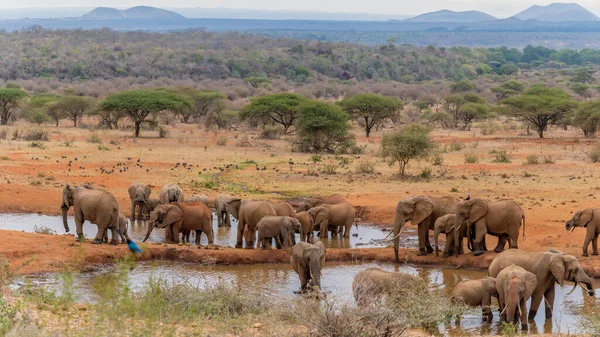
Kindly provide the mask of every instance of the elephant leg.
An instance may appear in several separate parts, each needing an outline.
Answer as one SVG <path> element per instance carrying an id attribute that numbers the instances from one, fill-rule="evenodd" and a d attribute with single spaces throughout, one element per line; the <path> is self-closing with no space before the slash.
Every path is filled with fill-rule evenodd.
<path id="1" fill-rule="evenodd" d="M 104 229 L 102 240 L 103 243 L 108 243 L 108 228 Z"/>
<path id="2" fill-rule="evenodd" d="M 254 243 L 256 236 L 256 228 L 250 228 L 250 226 L 248 226 L 248 239 L 246 242 L 246 249 L 254 249 Z"/>
<path id="3" fill-rule="evenodd" d="M 281 238 L 281 236 L 280 235 L 276 235 L 274 238 L 276 243 L 276 247 L 278 250 L 283 248 L 283 244 Z M 285 239 L 284 237 L 284 241 L 285 243 Z"/>
<path id="4" fill-rule="evenodd" d="M 200 246 L 201 237 L 202 233 L 202 230 L 195 230 L 196 236 L 195 240 L 195 244 L 198 246 Z"/>
<path id="5" fill-rule="evenodd" d="M 309 277 L 309 273 L 305 270 L 306 269 L 301 267 L 298 273 L 300 280 L 301 285 L 300 288 L 303 293 L 306 289 L 308 283 Z"/>
<path id="6" fill-rule="evenodd" d="M 553 315 L 553 307 L 555 295 L 555 288 L 556 287 L 552 286 L 544 293 L 544 298 L 546 299 L 545 304 L 545 312 L 546 320 L 551 319 Z"/>
<path id="7" fill-rule="evenodd" d="M 487 232 L 487 227 L 485 221 L 480 220 L 475 223 L 474 227 L 475 233 L 475 239 L 473 244 L 474 246 L 474 250 L 473 254 L 476 256 L 482 255 L 485 252 L 481 249 L 482 247 L 482 241 L 486 240 L 485 239 L 485 236 Z"/>
<path id="8" fill-rule="evenodd" d="M 504 250 L 507 238 L 508 237 L 504 234 L 503 234 L 499 236 L 498 237 L 498 243 L 494 250 L 495 252 L 499 253 L 503 251 Z"/>
<path id="9" fill-rule="evenodd" d="M 240 217 L 238 224 L 237 242 L 236 243 L 235 248 L 242 248 L 243 246 L 243 235 L 245 224 L 244 218 L 242 217 Z"/>
<path id="10" fill-rule="evenodd" d="M 598 250 L 598 245 L 597 247 L 598 239 L 598 233 L 595 233 L 592 242 L 592 246 L 593 250 L 592 255 L 599 255 Z"/>
<path id="11" fill-rule="evenodd" d="M 418 227 L 418 239 L 419 251 L 417 255 L 419 256 L 426 255 L 428 254 L 428 250 L 426 248 L 426 242 L 428 242 L 427 238 L 429 229 L 429 226 L 423 222 L 417 225 Z"/>
<path id="12" fill-rule="evenodd" d="M 583 246 L 583 252 L 582 256 L 587 257 L 588 255 L 587 251 L 590 243 L 594 237 L 594 233 L 588 227 L 584 241 Z"/>
<path id="13" fill-rule="evenodd" d="M 532 296 L 530 306 L 528 317 L 529 320 L 534 320 L 535 317 L 537 313 L 539 307 L 541 303 L 544 296 L 544 293 L 541 291 L 536 291 Z M 554 288 L 554 285 L 551 287 Z"/>
<path id="14" fill-rule="evenodd" d="M 105 235 L 105 231 L 108 229 L 104 229 L 100 227 L 99 226 L 96 236 L 92 242 L 92 244 L 102 244 L 103 240 L 103 236 Z M 112 241 L 111 242 L 112 244 Z"/>
<path id="15" fill-rule="evenodd" d="M 75 214 L 74 218 L 76 225 L 77 241 L 82 242 L 86 241 L 85 240 L 83 233 L 83 224 L 85 220 L 83 218 L 83 214 L 80 214 L 82 213 L 76 211 Z M 102 242 L 98 242 L 96 243 L 100 243 Z"/>
<path id="16" fill-rule="evenodd" d="M 320 225 L 320 231 L 319 236 L 322 238 L 327 238 L 328 236 L 328 222 L 327 220 L 323 220 Z"/>
<path id="17" fill-rule="evenodd" d="M 343 237 L 345 238 L 349 238 L 353 222 L 354 222 L 354 218 L 346 223 L 345 227 L 340 226 L 340 234 L 343 228 L 344 230 Z"/>
<path id="18" fill-rule="evenodd" d="M 522 330 L 526 330 L 528 329 L 527 310 L 526 301 L 523 299 L 521 299 L 520 304 L 520 316 L 521 326 Z"/>
<path id="19" fill-rule="evenodd" d="M 114 225 L 111 229 L 111 233 L 112 235 L 110 243 L 110 245 L 118 245 L 118 240 L 117 227 L 115 226 Z"/>

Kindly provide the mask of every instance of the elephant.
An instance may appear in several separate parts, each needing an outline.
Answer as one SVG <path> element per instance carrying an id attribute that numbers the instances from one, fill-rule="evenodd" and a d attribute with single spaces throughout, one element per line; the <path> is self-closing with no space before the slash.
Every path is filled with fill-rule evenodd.
<path id="1" fill-rule="evenodd" d="M 313 287 L 320 290 L 321 271 L 325 261 L 326 250 L 322 242 L 320 241 L 314 244 L 303 242 L 298 242 L 292 247 L 290 260 L 293 270 L 299 275 L 301 286 L 299 291 L 304 292 L 308 290 L 307 285 L 311 282 Z"/>
<path id="2" fill-rule="evenodd" d="M 129 238 L 127 231 L 128 224 L 128 220 L 123 213 L 119 213 L 119 219 L 118 223 L 117 234 L 121 239 L 121 243 L 127 243 L 127 240 L 130 240 L 130 236 Z M 103 242 L 107 243 L 108 241 L 108 228 L 104 231 L 103 238 Z"/>
<path id="3" fill-rule="evenodd" d="M 471 225 L 474 225 L 473 254 L 478 256 L 484 253 L 482 243 L 485 239 L 485 235 L 488 234 L 499 237 L 498 244 L 494 250 L 496 252 L 503 252 L 506 240 L 508 238 L 510 248 L 518 249 L 518 239 L 521 223 L 523 226 L 523 237 L 525 237 L 525 216 L 520 206 L 513 199 L 505 199 L 496 201 L 492 201 L 476 198 L 463 201 L 456 206 L 455 229 L 455 237 L 459 234 L 460 226 L 463 222 L 467 221 L 467 233 L 469 233 Z M 458 250 L 459 242 L 455 240 L 455 255 L 458 256 Z"/>
<path id="4" fill-rule="evenodd" d="M 306 212 L 300 212 L 296 213 L 296 217 L 299 221 L 301 225 L 301 230 L 300 234 L 301 240 L 309 243 L 313 243 L 312 242 L 314 235 L 313 231 L 314 229 L 314 221 L 311 215 Z"/>
<path id="5" fill-rule="evenodd" d="M 186 202 L 201 202 L 210 207 L 209 202 L 209 197 L 205 194 L 198 194 L 194 195 L 187 200 L 184 201 Z"/>
<path id="6" fill-rule="evenodd" d="M 427 291 L 427 286 L 424 280 L 417 276 L 402 272 L 391 272 L 385 271 L 379 268 L 367 268 L 359 272 L 354 278 L 352 285 L 352 289 L 355 301 L 358 306 L 365 306 L 372 305 L 383 299 L 384 296 L 397 294 L 402 291 Z"/>
<path id="7" fill-rule="evenodd" d="M 144 215 L 144 219 L 148 220 L 150 217 L 150 215 L 159 204 L 160 204 L 160 200 L 158 199 L 153 198 L 149 198 L 146 202 L 143 209 Z"/>
<path id="8" fill-rule="evenodd" d="M 451 299 L 452 303 L 459 304 L 464 304 L 473 307 L 482 306 L 482 321 L 491 322 L 493 317 L 491 306 L 491 297 L 495 297 L 498 298 L 498 293 L 496 289 L 496 279 L 492 277 L 485 277 L 481 279 L 471 280 L 465 280 L 458 283 L 452 291 Z"/>
<path id="9" fill-rule="evenodd" d="M 86 220 L 97 225 L 98 229 L 95 239 L 91 242 L 94 244 L 101 244 L 105 230 L 111 229 L 112 233 L 112 238 L 110 244 L 117 245 L 117 230 L 119 223 L 119 216 L 120 212 L 118 203 L 114 196 L 107 191 L 101 190 L 96 190 L 86 186 L 75 187 L 67 183 L 63 188 L 61 209 L 65 231 L 69 233 L 69 227 L 67 221 L 67 212 L 72 205 L 74 208 L 74 217 L 76 226 L 77 240 L 81 242 L 85 241 L 83 233 L 83 224 Z"/>
<path id="10" fill-rule="evenodd" d="M 291 205 L 284 201 L 278 202 L 268 201 L 275 210 L 278 216 L 286 216 L 294 218 L 296 217 L 296 214 L 294 210 Z"/>
<path id="11" fill-rule="evenodd" d="M 339 194 L 332 194 L 332 195 L 321 197 L 306 198 L 298 204 L 296 208 L 296 212 L 308 211 L 311 208 L 319 206 L 326 204 L 330 204 L 331 205 L 340 203 L 347 202 L 343 196 Z"/>
<path id="12" fill-rule="evenodd" d="M 328 226 L 331 225 L 335 227 L 343 227 L 344 229 L 343 238 L 350 238 L 350 230 L 355 219 L 356 215 L 356 209 L 350 204 L 346 202 L 335 204 L 326 204 L 309 209 L 307 213 L 313 218 L 315 226 L 320 227 L 320 238 L 327 238 L 328 234 Z"/>
<path id="13" fill-rule="evenodd" d="M 429 230 L 433 230 L 435 222 L 439 217 L 448 214 L 454 214 L 459 200 L 453 197 L 445 197 L 437 198 L 421 195 L 413 197 L 409 197 L 399 201 L 396 207 L 393 231 L 390 232 L 386 238 L 393 234 L 395 260 L 399 262 L 398 252 L 399 246 L 399 239 L 402 229 L 406 222 L 411 221 L 412 224 L 418 227 L 418 240 L 419 250 L 418 255 L 426 255 L 434 251 L 429 241 Z"/>
<path id="14" fill-rule="evenodd" d="M 594 296 L 595 292 L 593 286 L 591 278 L 586 274 L 577 260 L 574 256 L 565 254 L 559 251 L 553 250 L 546 252 L 527 252 L 516 249 L 509 249 L 497 255 L 488 268 L 488 275 L 496 278 L 503 269 L 514 264 L 534 274 L 537 279 L 537 285 L 533 293 L 528 318 L 533 320 L 536 315 L 540 304 L 545 298 L 545 309 L 546 319 L 551 319 L 555 293 L 555 282 L 563 286 L 565 281 L 575 282 L 573 290 L 579 284 L 585 285 L 590 296 Z"/>
<path id="15" fill-rule="evenodd" d="M 526 303 L 531 298 L 533 293 L 537 286 L 537 279 L 536 275 L 519 266 L 512 264 L 499 272 L 496 278 L 496 289 L 498 293 L 498 300 L 501 311 L 501 320 L 508 322 L 517 323 L 520 317 L 522 330 L 527 330 L 528 326 L 527 313 L 527 308 Z M 517 308 L 520 315 L 516 316 Z"/>
<path id="16" fill-rule="evenodd" d="M 182 189 L 178 185 L 174 184 L 166 184 L 160 191 L 159 199 L 161 204 L 167 204 L 171 202 L 184 202 L 184 193 Z"/>
<path id="17" fill-rule="evenodd" d="M 183 240 L 185 244 L 186 234 L 189 241 L 189 233 L 185 231 L 196 230 L 196 244 L 200 245 L 200 235 L 203 231 L 207 237 L 209 246 L 213 244 L 212 214 L 208 208 L 204 203 L 192 203 L 174 202 L 172 203 L 158 205 L 152 214 L 149 223 L 147 234 L 143 241 L 146 241 L 155 227 L 164 228 L 171 232 L 170 239 L 178 243 L 181 243 L 179 236 L 180 231 L 184 233 Z"/>
<path id="18" fill-rule="evenodd" d="M 271 249 L 271 242 L 272 238 L 275 238 L 277 249 L 289 248 L 296 244 L 295 235 L 295 231 L 301 227 L 300 222 L 295 218 L 287 216 L 265 216 L 257 223 L 258 245 L 265 249 Z"/>
<path id="19" fill-rule="evenodd" d="M 444 233 L 446 236 L 446 240 L 443 257 L 446 258 L 453 254 L 455 233 L 453 229 L 455 224 L 455 214 L 447 214 L 440 217 L 435 221 L 434 226 L 434 244 L 436 256 L 439 256 L 438 241 L 440 233 Z M 459 252 L 460 254 L 464 253 L 463 242 L 463 238 L 467 236 L 466 231 L 467 227 L 465 223 L 460 225 L 458 241 L 459 239 Z"/>
<path id="20" fill-rule="evenodd" d="M 233 197 L 228 195 L 222 194 L 218 194 L 214 199 L 214 206 L 216 211 L 218 223 L 218 227 L 231 227 L 231 221 L 229 216 L 229 212 L 227 208 L 227 203 L 233 199 Z"/>
<path id="21" fill-rule="evenodd" d="M 129 195 L 131 202 L 131 210 L 130 219 L 133 221 L 136 217 L 136 207 L 138 210 L 138 219 L 142 219 L 143 208 L 148 200 L 151 193 L 151 189 L 149 185 L 143 183 L 133 182 L 130 186 L 128 190 Z"/>
<path id="22" fill-rule="evenodd" d="M 237 239 L 235 247 L 238 248 L 243 248 L 244 229 L 247 224 L 248 228 L 248 235 L 246 238 L 246 249 L 254 249 L 254 240 L 256 236 L 256 227 L 259 221 L 265 216 L 277 216 L 276 212 L 269 202 L 254 200 L 242 200 L 239 198 L 233 198 L 227 202 L 227 208 L 231 215 L 238 220 L 238 228 Z"/>
<path id="23" fill-rule="evenodd" d="M 588 257 L 588 248 L 591 241 L 592 243 L 592 255 L 598 255 L 598 236 L 600 233 L 600 218 L 596 218 L 596 214 L 600 215 L 600 209 L 587 208 L 582 210 L 577 211 L 571 219 L 566 222 L 566 230 L 575 229 L 575 227 L 586 227 L 586 234 L 583 246 L 583 257 Z"/>

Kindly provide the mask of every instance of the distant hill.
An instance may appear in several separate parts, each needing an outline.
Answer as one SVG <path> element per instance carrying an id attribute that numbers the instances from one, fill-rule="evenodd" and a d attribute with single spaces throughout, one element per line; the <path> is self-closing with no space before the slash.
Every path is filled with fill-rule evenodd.
<path id="1" fill-rule="evenodd" d="M 98 7 L 82 16 L 83 19 L 96 20 L 108 20 L 123 19 L 127 18 L 132 19 L 166 19 L 170 20 L 177 19 L 185 19 L 185 17 L 175 12 L 154 7 L 146 6 L 138 6 L 123 10 L 106 7 Z"/>
<path id="2" fill-rule="evenodd" d="M 417 22 L 479 22 L 497 20 L 497 18 L 486 13 L 478 11 L 471 11 L 457 12 L 449 10 L 442 10 L 440 11 L 432 12 L 423 14 L 412 18 L 407 19 L 404 21 Z"/>
<path id="3" fill-rule="evenodd" d="M 546 6 L 539 6 L 535 5 L 515 15 L 515 17 L 524 20 L 534 20 L 550 22 L 579 21 L 599 21 L 600 18 L 588 10 L 576 3 L 554 3 Z"/>

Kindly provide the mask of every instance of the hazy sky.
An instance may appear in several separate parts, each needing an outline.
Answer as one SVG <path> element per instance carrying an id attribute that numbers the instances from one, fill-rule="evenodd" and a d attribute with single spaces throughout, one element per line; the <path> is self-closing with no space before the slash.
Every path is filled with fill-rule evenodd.
<path id="1" fill-rule="evenodd" d="M 549 1 L 539 0 L 429 0 L 422 1 L 404 0 L 310 0 L 295 1 L 269 0 L 76 0 L 0 0 L 0 8 L 47 7 L 95 7 L 99 6 L 128 7 L 139 5 L 145 5 L 161 7 L 214 7 L 247 8 L 285 10 L 309 10 L 335 12 L 362 12 L 411 15 L 443 9 L 449 9 L 459 11 L 472 9 L 485 11 L 493 15 L 503 17 L 512 15 L 532 5 L 546 5 L 553 2 L 560 2 L 560 0 Z M 600 0 L 579 0 L 578 3 L 599 15 L 600 13 Z M 563 2 L 573 2 L 573 0 L 565 1 Z"/>

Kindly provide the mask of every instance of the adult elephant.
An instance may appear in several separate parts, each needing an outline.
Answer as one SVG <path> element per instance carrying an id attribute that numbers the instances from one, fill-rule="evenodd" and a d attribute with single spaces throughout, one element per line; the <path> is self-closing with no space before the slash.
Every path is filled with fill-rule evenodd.
<path id="1" fill-rule="evenodd" d="M 592 245 L 592 255 L 598 255 L 598 236 L 600 233 L 600 209 L 587 208 L 582 210 L 577 211 L 571 219 L 566 222 L 566 230 L 568 231 L 577 227 L 586 228 L 586 234 L 583 245 L 583 252 L 582 256 L 587 257 L 588 255 L 588 248 L 591 241 Z"/>
<path id="2" fill-rule="evenodd" d="M 509 247 L 518 249 L 518 238 L 521 225 L 523 223 L 523 237 L 525 237 L 525 216 L 520 206 L 513 199 L 506 199 L 493 201 L 476 198 L 462 201 L 456 206 L 455 229 L 455 237 L 459 234 L 461 224 L 466 221 L 467 223 L 467 234 L 470 230 L 470 226 L 474 226 L 475 237 L 473 240 L 473 254 L 476 256 L 484 254 L 482 241 L 485 240 L 485 235 L 488 234 L 498 237 L 498 244 L 494 250 L 496 252 L 502 252 L 507 238 L 509 241 Z M 455 254 L 458 255 L 458 240 L 455 243 Z"/>
<path id="3" fill-rule="evenodd" d="M 142 219 L 142 213 L 151 193 L 151 187 L 147 184 L 137 182 L 133 182 L 128 189 L 128 191 L 131 203 L 131 210 L 130 219 L 135 221 L 136 209 L 138 210 L 138 215 L 137 219 Z"/>
<path id="4" fill-rule="evenodd" d="M 322 242 L 319 241 L 314 244 L 303 242 L 298 242 L 292 247 L 290 261 L 293 269 L 299 276 L 301 285 L 299 290 L 302 292 L 309 290 L 308 286 L 310 282 L 314 288 L 320 289 L 321 272 L 323 265 L 324 267 L 326 250 Z"/>
<path id="5" fill-rule="evenodd" d="M 227 204 L 235 198 L 229 195 L 223 194 L 218 194 L 214 199 L 214 206 L 216 211 L 218 223 L 218 227 L 231 227 L 231 221 L 229 216 L 229 212 L 227 208 Z"/>
<path id="6" fill-rule="evenodd" d="M 320 238 L 327 238 L 329 226 L 333 226 L 333 232 L 338 228 L 344 228 L 343 238 L 349 238 L 352 225 L 354 223 L 356 216 L 356 209 L 350 204 L 346 202 L 342 203 L 334 204 L 326 204 L 309 209 L 307 213 L 313 218 L 315 226 L 320 227 Z"/>
<path id="7" fill-rule="evenodd" d="M 157 205 L 150 219 L 147 234 L 143 241 L 146 241 L 155 227 L 164 228 L 171 232 L 170 238 L 177 243 L 181 243 L 179 236 L 180 232 L 186 234 L 192 230 L 196 231 L 196 244 L 199 245 L 201 233 L 204 233 L 207 237 L 209 245 L 213 243 L 212 214 L 208 208 L 204 203 L 193 203 L 173 202 L 173 203 Z M 187 240 L 185 234 L 183 240 Z"/>
<path id="8" fill-rule="evenodd" d="M 287 216 L 265 216 L 257 223 L 258 245 L 264 249 L 271 249 L 271 242 L 274 237 L 277 249 L 289 248 L 296 244 L 295 235 L 295 231 L 301 227 L 300 222 L 295 218 Z"/>
<path id="9" fill-rule="evenodd" d="M 435 252 L 436 256 L 439 256 L 438 241 L 440 233 L 444 233 L 446 236 L 446 240 L 443 257 L 446 258 L 453 254 L 455 243 L 455 233 L 454 229 L 455 223 L 455 214 L 447 214 L 440 217 L 435 221 L 434 226 L 434 242 Z M 467 229 L 466 222 L 460 225 L 458 237 L 459 247 L 459 254 L 464 253 L 463 242 L 463 238 L 467 236 Z"/>
<path id="10" fill-rule="evenodd" d="M 313 231 L 314 229 L 314 221 L 311 215 L 307 212 L 296 212 L 296 217 L 299 221 L 301 225 L 301 229 L 300 234 L 301 241 L 306 241 L 304 242 L 312 243 L 314 235 Z"/>
<path id="11" fill-rule="evenodd" d="M 256 226 L 261 219 L 266 216 L 277 216 L 276 212 L 269 202 L 256 200 L 242 200 L 239 198 L 232 198 L 227 204 L 227 208 L 232 216 L 238 220 L 238 228 L 237 239 L 235 247 L 238 248 L 243 248 L 244 230 L 247 224 L 248 228 L 248 235 L 246 238 L 246 249 L 254 249 L 254 240 L 256 236 Z"/>
<path id="12" fill-rule="evenodd" d="M 201 202 L 205 204 L 207 206 L 209 206 L 209 197 L 205 194 L 196 194 L 189 198 L 190 199 L 185 200 L 185 202 Z"/>
<path id="13" fill-rule="evenodd" d="M 67 212 L 72 205 L 74 209 L 74 217 L 76 226 L 77 240 L 81 242 L 85 241 L 83 233 L 83 224 L 86 220 L 97 225 L 98 229 L 95 239 L 91 242 L 94 244 L 101 244 L 103 239 L 104 232 L 110 228 L 112 232 L 112 238 L 110 244 L 116 245 L 118 243 L 117 238 L 117 230 L 119 223 L 119 206 L 114 196 L 109 192 L 102 190 L 96 190 L 86 186 L 75 187 L 67 183 L 63 188 L 61 209 L 65 231 L 68 233 L 70 229 L 67 220 Z"/>
<path id="14" fill-rule="evenodd" d="M 282 201 L 278 201 L 276 202 L 272 201 L 268 201 L 275 210 L 278 216 L 287 216 L 292 218 L 296 218 L 296 213 L 291 205 L 286 202 Z"/>
<path id="15" fill-rule="evenodd" d="M 162 204 L 167 204 L 171 202 L 184 202 L 184 193 L 182 189 L 178 185 L 174 184 L 166 184 L 161 190 L 159 195 L 159 199 Z"/>
<path id="16" fill-rule="evenodd" d="M 332 195 L 321 197 L 316 197 L 306 198 L 300 202 L 296 208 L 296 212 L 308 211 L 311 208 L 319 206 L 326 204 L 330 204 L 331 205 L 340 203 L 347 202 L 343 196 L 339 194 L 332 194 Z"/>
<path id="17" fill-rule="evenodd" d="M 433 230 L 435 222 L 441 216 L 454 213 L 459 200 L 453 197 L 444 197 L 438 198 L 419 195 L 420 196 L 410 197 L 399 201 L 396 208 L 395 214 L 393 231 L 389 233 L 386 238 L 393 234 L 395 259 L 399 262 L 398 252 L 399 246 L 399 239 L 402 229 L 406 222 L 411 221 L 412 224 L 418 227 L 418 240 L 419 250 L 418 255 L 425 255 L 434 251 L 429 240 L 429 230 Z"/>
<path id="18" fill-rule="evenodd" d="M 355 301 L 358 306 L 372 305 L 381 300 L 384 296 L 398 294 L 400 289 L 406 289 L 412 291 L 427 292 L 427 286 L 424 280 L 416 276 L 401 272 L 391 272 L 385 271 L 379 268 L 369 268 L 359 272 L 353 279 L 352 288 Z"/>
<path id="19" fill-rule="evenodd" d="M 527 330 L 528 326 L 526 302 L 531 298 L 534 291 L 537 286 L 537 277 L 532 273 L 514 264 L 502 269 L 496 278 L 496 289 L 499 295 L 498 300 L 501 313 L 501 321 L 516 323 L 520 320 L 522 329 Z M 517 316 L 517 307 L 519 315 Z"/>
<path id="20" fill-rule="evenodd" d="M 452 303 L 468 305 L 468 306 L 475 307 L 482 306 L 482 321 L 491 322 L 493 317 L 491 306 L 491 298 L 494 297 L 498 298 L 498 293 L 496 289 L 496 279 L 492 277 L 485 277 L 481 279 L 471 280 L 465 280 L 458 283 L 452 291 L 451 299 Z"/>
<path id="21" fill-rule="evenodd" d="M 575 257 L 555 250 L 551 250 L 547 252 L 527 252 L 516 249 L 511 249 L 498 254 L 493 260 L 488 269 L 489 276 L 493 277 L 497 277 L 503 269 L 514 264 L 534 274 L 537 280 L 537 285 L 532 294 L 531 304 L 528 318 L 533 320 L 536 315 L 542 299 L 545 299 L 545 309 L 546 319 L 552 318 L 552 313 L 555 295 L 555 282 L 562 286 L 565 281 L 575 282 L 574 288 L 579 284 L 585 285 L 590 296 L 594 296 L 594 290 L 591 278 L 584 272 L 579 263 Z"/>

